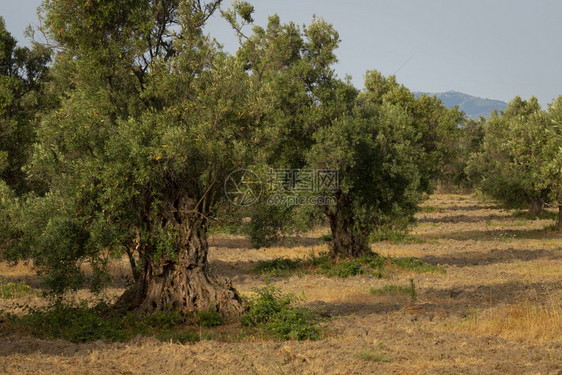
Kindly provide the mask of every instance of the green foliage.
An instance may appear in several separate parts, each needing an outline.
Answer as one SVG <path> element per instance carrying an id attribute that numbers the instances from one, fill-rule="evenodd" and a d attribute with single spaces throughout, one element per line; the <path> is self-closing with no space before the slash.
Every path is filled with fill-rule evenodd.
<path id="1" fill-rule="evenodd" d="M 418 273 L 446 273 L 443 267 L 431 265 L 423 262 L 415 258 L 397 258 L 381 256 L 375 253 L 370 252 L 358 258 L 350 260 L 334 261 L 331 257 L 329 253 L 321 253 L 318 255 L 310 255 L 307 259 L 301 260 L 293 260 L 285 258 L 280 258 L 264 261 L 260 261 L 254 268 L 255 272 L 260 272 L 268 276 L 281 277 L 286 277 L 296 273 L 318 273 L 330 277 L 339 277 L 344 278 L 359 275 L 368 275 L 380 278 L 384 277 L 389 273 L 401 270 Z"/>
<path id="2" fill-rule="evenodd" d="M 218 313 L 218 312 L 211 308 L 205 310 L 199 310 L 197 313 L 197 320 L 198 324 L 204 327 L 213 327 L 222 325 L 224 322 L 224 317 Z"/>
<path id="3" fill-rule="evenodd" d="M 410 295 L 413 303 L 415 303 L 417 299 L 417 294 L 414 280 L 412 279 L 410 279 Z"/>
<path id="4" fill-rule="evenodd" d="M 307 309 L 293 306 L 298 300 L 293 294 L 284 294 L 274 286 L 268 284 L 264 287 L 255 289 L 256 296 L 248 301 L 249 308 L 248 311 L 241 319 L 242 325 L 255 328 L 264 334 L 270 336 L 283 340 L 316 340 L 320 338 L 319 319 L 314 313 Z"/>
<path id="5" fill-rule="evenodd" d="M 470 118 L 466 118 L 461 123 L 460 132 L 458 140 L 458 150 L 457 157 L 451 161 L 449 166 L 451 183 L 462 188 L 475 188 L 476 181 L 472 180 L 467 174 L 467 168 L 469 161 L 473 154 L 481 152 L 483 146 L 485 133 L 486 119 L 481 116 L 478 120 Z"/>
<path id="6" fill-rule="evenodd" d="M 258 272 L 266 275 L 275 277 L 284 276 L 288 276 L 292 272 L 296 270 L 301 265 L 302 261 L 298 259 L 293 260 L 288 258 L 275 258 L 275 259 L 263 261 L 258 262 L 253 268 L 254 272 Z"/>
<path id="7" fill-rule="evenodd" d="M 398 268 L 410 271 L 413 271 L 417 273 L 429 273 L 433 272 L 442 273 L 446 273 L 443 267 L 436 266 L 423 262 L 416 258 L 410 257 L 408 258 L 391 258 L 391 263 Z"/>
<path id="8" fill-rule="evenodd" d="M 21 330 L 35 336 L 48 339 L 62 339 L 77 343 L 89 342 L 103 339 L 120 342 L 129 340 L 138 335 L 154 336 L 160 340 L 182 343 L 199 341 L 203 337 L 208 337 L 207 331 L 203 335 L 194 328 L 187 325 L 188 320 L 176 311 L 172 311 L 165 313 L 157 313 L 141 318 L 131 313 L 124 315 L 119 315 L 106 304 L 101 303 L 93 307 L 88 307 L 85 303 L 71 304 L 59 302 L 44 308 L 27 308 L 26 314 L 21 316 L 9 315 L 8 323 L 14 329 Z M 195 320 L 200 327 L 213 327 L 223 323 L 222 317 L 215 312 L 203 311 L 198 314 Z"/>
<path id="9" fill-rule="evenodd" d="M 361 262 L 355 259 L 355 260 L 346 261 L 342 261 L 335 264 L 325 264 L 321 266 L 321 272 L 329 277 L 339 277 L 344 278 L 352 276 L 361 275 L 367 272 L 362 268 Z"/>
<path id="10" fill-rule="evenodd" d="M 426 242 L 424 239 L 407 234 L 405 230 L 395 229 L 391 227 L 385 226 L 371 233 L 369 240 L 371 242 L 377 242 L 388 241 L 394 244 L 420 244 Z"/>
<path id="11" fill-rule="evenodd" d="M 0 299 L 5 299 L 18 298 L 32 294 L 33 294 L 33 290 L 28 285 L 23 282 L 10 282 L 6 283 L 0 283 Z"/>
<path id="12" fill-rule="evenodd" d="M 331 243 L 329 242 L 333 241 L 333 234 L 329 233 L 330 234 L 326 234 L 319 237 L 319 240 L 320 244 L 327 243 Z"/>
<path id="13" fill-rule="evenodd" d="M 529 211 L 517 210 L 513 212 L 511 216 L 515 218 L 519 218 L 529 220 L 556 220 L 558 214 L 550 211 L 544 211 L 538 214 L 527 212 Z"/>
<path id="14" fill-rule="evenodd" d="M 472 155 L 466 169 L 468 177 L 472 182 L 476 183 L 482 192 L 511 208 L 528 207 L 532 215 L 540 215 L 545 203 L 557 201 L 560 190 L 561 172 L 556 160 L 560 152 L 560 131 L 556 125 L 556 110 L 551 106 L 548 112 L 541 110 L 538 100 L 534 97 L 526 101 L 517 96 L 509 104 L 504 112 L 492 116 L 484 127 L 484 138 L 481 150 Z"/>
<path id="15" fill-rule="evenodd" d="M 87 283 L 97 293 L 112 279 L 108 272 L 110 262 L 127 252 L 132 255 L 132 266 L 137 270 L 147 270 L 182 261 L 178 253 L 190 250 L 185 233 L 188 227 L 202 236 L 206 235 L 207 221 L 219 204 L 223 204 L 224 188 L 222 183 L 232 170 L 254 162 L 258 126 L 261 111 L 257 93 L 250 86 L 250 78 L 239 60 L 221 51 L 214 41 L 203 33 L 203 25 L 220 1 L 115 1 L 93 2 L 55 0 L 43 3 L 44 34 L 60 47 L 55 52 L 55 62 L 50 70 L 53 81 L 49 86 L 56 98 L 56 106 L 41 115 L 41 125 L 26 172 L 45 189 L 40 194 L 27 196 L 13 205 L 15 226 L 6 240 L 7 255 L 11 260 L 32 258 L 52 295 L 59 297 Z M 85 277 L 80 266 L 86 262 L 92 265 L 92 277 Z M 199 256 L 204 257 L 202 264 L 206 261 L 206 247 Z M 147 267 L 135 267 L 140 261 Z"/>
<path id="16" fill-rule="evenodd" d="M 356 357 L 366 362 L 374 362 L 387 363 L 391 362 L 391 360 L 383 354 L 379 352 L 375 352 L 370 350 L 365 349 L 361 349 L 357 354 Z"/>
<path id="17" fill-rule="evenodd" d="M 103 339 L 108 339 L 114 341 L 124 341 L 128 337 L 116 319 L 108 319 L 102 316 L 101 312 L 106 309 L 104 305 L 97 308 L 91 309 L 84 305 L 74 306 L 62 304 L 56 304 L 44 309 L 29 308 L 26 314 L 20 317 L 15 316 L 11 316 L 11 323 L 17 327 L 21 327 L 34 336 L 50 339 L 58 338 L 77 343 L 93 341 Z"/>
<path id="18" fill-rule="evenodd" d="M 47 78 L 47 64 L 50 58 L 48 52 L 40 46 L 36 46 L 32 49 L 17 46 L 17 42 L 6 29 L 4 20 L 0 16 L 0 179 L 20 195 L 35 187 L 27 180 L 22 168 L 28 160 L 31 152 L 32 145 L 35 140 L 35 129 L 37 125 L 37 113 L 50 105 L 50 101 L 43 91 L 43 86 Z"/>
<path id="19" fill-rule="evenodd" d="M 247 225 L 247 232 L 251 242 L 252 247 L 256 248 L 269 247 L 274 244 L 279 240 L 285 226 L 287 222 L 289 222 L 292 209 L 291 208 L 276 206 L 265 204 L 258 204 L 252 211 L 251 221 Z"/>

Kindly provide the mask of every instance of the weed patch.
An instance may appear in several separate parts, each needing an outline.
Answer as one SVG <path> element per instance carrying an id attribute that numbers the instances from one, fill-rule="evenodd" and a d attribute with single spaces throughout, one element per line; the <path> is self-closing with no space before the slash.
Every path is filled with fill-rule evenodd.
<path id="1" fill-rule="evenodd" d="M 202 334 L 197 332 L 196 325 L 200 327 L 211 327 L 223 323 L 222 316 L 206 311 L 200 311 L 195 318 L 187 318 L 175 311 L 163 313 L 157 313 L 141 318 L 131 313 L 119 315 L 106 304 L 101 303 L 93 307 L 88 307 L 85 303 L 72 305 L 59 302 L 44 308 L 28 308 L 24 316 L 7 315 L 7 323 L 12 329 L 21 331 L 36 337 L 47 339 L 61 339 L 76 343 L 82 343 L 105 339 L 106 340 L 121 342 L 127 341 L 138 335 L 153 336 L 163 341 L 170 341 L 180 343 L 199 341 Z"/>
<path id="2" fill-rule="evenodd" d="M 249 310 L 240 320 L 244 326 L 253 328 L 264 335 L 283 340 L 316 340 L 320 338 L 319 318 L 311 311 L 307 309 L 294 306 L 299 300 L 297 297 L 291 294 L 283 294 L 274 286 L 268 284 L 262 288 L 255 289 L 256 297 L 248 300 Z"/>
<path id="3" fill-rule="evenodd" d="M 331 259 L 328 253 L 322 253 L 318 255 L 310 255 L 306 260 L 293 260 L 281 258 L 259 262 L 254 269 L 256 271 L 268 276 L 278 276 L 276 277 L 289 276 L 297 272 L 306 273 L 315 273 L 324 275 L 330 277 L 339 277 L 343 278 L 360 275 L 369 275 L 374 277 L 383 278 L 389 273 L 402 270 L 419 273 L 445 273 L 445 268 L 425 263 L 416 258 L 400 258 L 386 257 L 370 252 L 363 256 L 355 259 L 336 262 Z"/>
<path id="4" fill-rule="evenodd" d="M 261 261 L 253 268 L 254 272 L 261 273 L 269 276 L 276 277 L 289 276 L 293 272 L 298 269 L 301 264 L 301 260 L 294 260 L 286 258 L 276 258 L 271 260 Z"/>
<path id="5" fill-rule="evenodd" d="M 412 298 L 412 302 L 416 302 L 417 294 L 415 284 L 413 279 L 410 279 L 410 286 L 404 286 L 392 284 L 386 285 L 380 288 L 371 288 L 369 293 L 376 295 L 408 295 Z"/>
<path id="6" fill-rule="evenodd" d="M 18 283 L 8 282 L 10 283 L 0 284 L 0 299 L 4 299 L 19 298 L 28 295 L 33 294 L 33 292 L 29 285 L 22 283 Z"/>
<path id="7" fill-rule="evenodd" d="M 390 229 L 382 229 L 373 233 L 369 236 L 369 240 L 371 243 L 387 241 L 393 244 L 422 244 L 427 242 L 427 240 L 408 234 L 403 231 L 396 230 Z"/>
<path id="8" fill-rule="evenodd" d="M 387 363 L 391 362 L 391 360 L 383 354 L 379 352 L 377 352 L 370 350 L 365 349 L 361 349 L 357 354 L 356 357 L 366 362 L 374 362 Z"/>

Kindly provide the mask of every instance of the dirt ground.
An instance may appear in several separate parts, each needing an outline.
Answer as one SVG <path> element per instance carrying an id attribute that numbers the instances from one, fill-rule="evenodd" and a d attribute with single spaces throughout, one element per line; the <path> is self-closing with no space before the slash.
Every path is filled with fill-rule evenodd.
<path id="1" fill-rule="evenodd" d="M 87 344 L 74 344 L 62 341 L 47 341 L 0 331 L 0 374 L 232 374 L 236 373 L 251 374 L 562 374 L 562 237 L 559 233 L 542 229 L 554 222 L 516 217 L 513 213 L 464 195 L 436 195 L 427 202 L 425 211 L 418 215 L 419 222 L 412 232 L 413 239 L 400 244 L 385 242 L 374 244 L 373 250 L 385 255 L 397 257 L 417 257 L 427 263 L 444 266 L 447 273 L 419 273 L 399 272 L 384 279 L 367 276 L 332 278 L 316 275 L 305 275 L 271 279 L 272 283 L 284 291 L 304 295 L 308 306 L 322 312 L 328 318 L 325 338 L 319 341 L 281 342 L 245 339 L 240 342 L 207 340 L 194 344 L 181 345 L 161 342 L 153 338 L 138 337 L 127 343 L 98 342 Z M 216 273 L 232 278 L 234 286 L 244 295 L 264 285 L 264 276 L 251 272 L 256 261 L 280 257 L 303 257 L 326 250 L 326 246 L 319 244 L 318 238 L 327 231 L 323 229 L 268 250 L 251 250 L 243 238 L 220 236 L 212 238 L 211 261 Z M 0 263 L 0 280 L 25 281 L 34 288 L 38 280 L 24 264 L 12 269 Z M 408 295 L 373 295 L 368 290 L 389 285 L 407 285 L 414 279 L 418 297 L 415 304 Z M 29 296 L 18 299 L 0 300 L 0 309 L 16 312 L 21 303 L 36 305 L 44 303 L 39 297 Z M 107 295 L 116 295 L 123 291 L 122 286 L 117 282 Z M 115 268 L 116 275 L 126 274 L 123 263 Z"/>

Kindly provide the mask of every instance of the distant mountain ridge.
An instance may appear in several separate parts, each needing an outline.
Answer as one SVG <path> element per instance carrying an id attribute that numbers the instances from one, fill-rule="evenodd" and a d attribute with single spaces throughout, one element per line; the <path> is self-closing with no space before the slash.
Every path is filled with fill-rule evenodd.
<path id="1" fill-rule="evenodd" d="M 493 110 L 505 110 L 508 104 L 503 101 L 477 97 L 454 91 L 448 91 L 443 93 L 433 93 L 413 92 L 418 97 L 424 94 L 437 97 L 449 108 L 454 106 L 458 106 L 460 110 L 464 111 L 468 116 L 476 119 L 480 116 L 489 117 Z"/>

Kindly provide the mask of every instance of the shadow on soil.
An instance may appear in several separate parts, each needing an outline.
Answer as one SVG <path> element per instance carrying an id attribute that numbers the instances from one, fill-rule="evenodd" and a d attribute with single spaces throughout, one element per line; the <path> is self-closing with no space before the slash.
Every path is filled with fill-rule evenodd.
<path id="1" fill-rule="evenodd" d="M 541 230 L 523 230 L 501 229 L 492 229 L 494 230 L 474 231 L 462 231 L 436 234 L 432 235 L 426 235 L 420 234 L 418 237 L 437 240 L 438 239 L 465 241 L 502 241 L 506 242 L 511 240 L 520 239 L 551 239 L 562 238 L 562 233 L 557 231 Z"/>
<path id="2" fill-rule="evenodd" d="M 562 250 L 521 250 L 511 248 L 504 250 L 495 249 L 488 252 L 471 251 L 462 253 L 462 255 L 452 256 L 433 256 L 431 255 L 420 258 L 420 261 L 434 265 L 452 265 L 461 267 L 464 266 L 472 266 L 514 262 L 515 261 L 533 261 L 538 259 L 555 260 L 562 259 Z"/>

